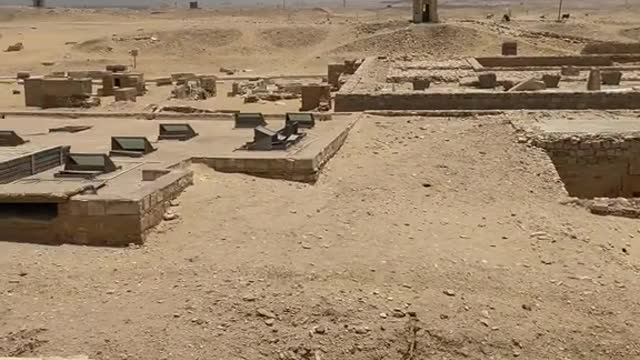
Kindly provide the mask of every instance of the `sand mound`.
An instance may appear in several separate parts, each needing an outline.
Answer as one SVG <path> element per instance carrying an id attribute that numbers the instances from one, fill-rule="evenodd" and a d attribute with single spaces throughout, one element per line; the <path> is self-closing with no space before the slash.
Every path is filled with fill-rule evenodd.
<path id="1" fill-rule="evenodd" d="M 640 41 L 640 27 L 636 28 L 633 28 L 621 30 L 619 34 L 630 39 Z"/>
<path id="2" fill-rule="evenodd" d="M 392 20 L 394 21 L 380 22 L 366 23 L 360 24 L 356 26 L 356 33 L 359 35 L 369 35 L 384 31 L 397 30 L 409 27 L 409 22 L 404 20 Z"/>
<path id="3" fill-rule="evenodd" d="M 327 30 L 313 27 L 279 27 L 265 30 L 260 33 L 260 38 L 275 47 L 288 49 L 292 49 L 315 46 L 325 40 L 328 34 Z"/>
<path id="4" fill-rule="evenodd" d="M 173 55 L 182 55 L 192 53 L 200 53 L 205 52 L 209 49 L 222 47 L 230 44 L 241 38 L 242 34 L 239 30 L 219 29 L 189 29 L 185 30 L 157 32 L 153 33 L 139 33 L 120 36 L 115 36 L 112 38 L 104 38 L 94 39 L 82 42 L 74 46 L 75 50 L 91 53 L 104 53 L 126 51 L 136 48 L 146 53 L 159 53 Z"/>
<path id="5" fill-rule="evenodd" d="M 497 41 L 494 36 L 461 26 L 444 24 L 431 26 L 412 26 L 408 28 L 361 39 L 334 49 L 333 53 L 341 54 L 348 53 L 371 54 L 382 54 L 389 55 L 407 53 L 419 53 L 437 56 L 456 56 L 477 54 L 476 49 L 480 48 L 485 44 Z"/>

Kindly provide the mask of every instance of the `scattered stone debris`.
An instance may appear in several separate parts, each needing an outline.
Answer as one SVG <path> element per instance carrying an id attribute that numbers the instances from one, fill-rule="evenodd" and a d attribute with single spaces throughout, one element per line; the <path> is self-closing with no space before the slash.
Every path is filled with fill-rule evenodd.
<path id="1" fill-rule="evenodd" d="M 271 319 L 275 319 L 276 317 L 276 315 L 272 312 L 263 308 L 260 308 L 256 310 L 257 315 L 259 315 L 259 316 Z"/>
<path id="2" fill-rule="evenodd" d="M 450 289 L 447 289 L 443 291 L 444 294 L 448 296 L 452 297 L 456 296 L 456 292 L 455 291 Z"/>
<path id="3" fill-rule="evenodd" d="M 24 48 L 24 46 L 22 42 L 19 42 L 12 45 L 8 46 L 5 52 L 15 52 L 22 51 Z"/>
<path id="4" fill-rule="evenodd" d="M 523 81 L 519 83 L 507 91 L 510 91 L 508 92 L 525 91 L 536 91 L 545 90 L 546 88 L 545 82 L 538 80 L 534 78 L 530 78 L 528 79 Z"/>
<path id="5" fill-rule="evenodd" d="M 179 218 L 179 215 L 176 213 L 169 211 L 163 215 L 163 220 L 167 221 L 171 221 L 176 220 Z"/>
<path id="6" fill-rule="evenodd" d="M 213 110 L 195 108 L 190 106 L 168 105 L 167 106 L 157 107 L 152 110 L 154 113 L 161 112 L 172 112 L 188 114 L 207 113 L 215 113 L 215 111 Z"/>
<path id="7" fill-rule="evenodd" d="M 213 77 L 198 77 L 194 79 L 179 79 L 171 94 L 171 98 L 178 99 L 205 100 L 211 97 L 215 97 L 217 94 L 217 89 L 216 82 L 217 78 Z"/>

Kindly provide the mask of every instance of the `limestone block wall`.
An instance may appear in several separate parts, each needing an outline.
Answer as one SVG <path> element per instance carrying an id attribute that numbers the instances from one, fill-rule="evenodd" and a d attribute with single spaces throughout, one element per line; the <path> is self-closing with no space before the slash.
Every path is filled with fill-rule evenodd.
<path id="1" fill-rule="evenodd" d="M 484 67 L 520 67 L 543 66 L 565 66 L 569 65 L 580 66 L 610 66 L 614 64 L 610 57 L 593 55 L 592 56 L 577 55 L 573 56 L 520 56 L 498 57 L 479 57 L 474 59 Z"/>
<path id="2" fill-rule="evenodd" d="M 640 42 L 632 42 L 628 43 L 616 42 L 598 42 L 588 44 L 583 48 L 582 53 L 585 54 L 640 54 Z"/>
<path id="3" fill-rule="evenodd" d="M 349 112 L 371 110 L 494 110 L 527 109 L 640 109 L 640 91 L 608 92 L 604 91 L 590 92 L 567 92 L 563 91 L 523 92 L 476 92 L 442 93 L 423 92 L 369 93 L 358 92 L 346 93 L 341 91 L 335 95 L 335 112 Z"/>
<path id="4" fill-rule="evenodd" d="M 545 149 L 552 160 L 570 196 L 582 198 L 609 197 L 640 197 L 640 134 L 624 136 L 561 136 L 534 140 L 533 144 Z"/>
<path id="5" fill-rule="evenodd" d="M 125 246 L 131 243 L 142 244 L 149 230 L 162 221 L 163 215 L 169 206 L 169 201 L 175 199 L 187 187 L 193 183 L 192 171 L 177 170 L 146 184 L 134 193 L 127 195 L 123 189 L 123 198 L 114 199 L 86 196 L 73 197 L 68 201 L 57 204 L 49 204 L 57 207 L 58 212 L 57 217 L 48 220 L 9 218 L 0 220 L 0 228 L 3 234 L 3 240 L 19 242 L 36 242 L 46 244 L 56 244 L 67 243 L 96 246 Z"/>

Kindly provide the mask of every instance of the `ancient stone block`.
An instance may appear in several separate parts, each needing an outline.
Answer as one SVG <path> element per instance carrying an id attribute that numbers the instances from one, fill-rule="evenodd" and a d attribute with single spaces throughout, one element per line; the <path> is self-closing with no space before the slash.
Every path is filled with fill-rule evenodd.
<path id="1" fill-rule="evenodd" d="M 127 71 L 128 68 L 127 65 L 119 64 L 114 64 L 110 65 L 107 65 L 106 68 L 107 71 L 118 72 L 123 72 Z"/>
<path id="2" fill-rule="evenodd" d="M 562 66 L 561 71 L 561 75 L 566 76 L 579 76 L 580 74 L 580 70 L 577 68 L 573 66 L 569 65 L 570 66 Z"/>
<path id="3" fill-rule="evenodd" d="M 30 78 L 24 79 L 24 88 L 25 102 L 25 106 L 32 107 L 42 107 L 42 97 L 43 93 L 42 86 L 43 77 L 34 77 Z"/>
<path id="4" fill-rule="evenodd" d="M 416 91 L 423 91 L 429 88 L 430 86 L 430 79 L 424 78 L 413 79 L 413 90 Z"/>
<path id="5" fill-rule="evenodd" d="M 114 94 L 114 78 L 112 73 L 107 73 L 109 74 L 104 74 L 102 78 L 102 87 L 99 91 L 98 95 L 101 96 L 113 96 Z"/>
<path id="6" fill-rule="evenodd" d="M 546 84 L 542 81 L 537 80 L 533 78 L 531 78 L 526 80 L 519 83 L 509 90 L 508 89 L 509 92 L 526 91 L 537 91 L 546 89 Z"/>
<path id="7" fill-rule="evenodd" d="M 30 78 L 30 73 L 25 71 L 21 71 L 17 73 L 16 78 L 20 80 L 22 80 Z"/>
<path id="8" fill-rule="evenodd" d="M 213 76 L 208 76 L 206 77 L 201 77 L 200 79 L 200 83 L 203 90 L 207 93 L 208 97 L 215 97 L 217 94 L 217 77 Z"/>
<path id="9" fill-rule="evenodd" d="M 622 72 L 620 71 L 603 71 L 601 74 L 602 80 L 602 84 L 607 85 L 620 85 L 621 80 L 622 76 Z"/>
<path id="10" fill-rule="evenodd" d="M 137 202 L 133 201 L 107 201 L 105 205 L 105 213 L 108 215 L 135 215 L 140 213 L 141 204 Z"/>
<path id="11" fill-rule="evenodd" d="M 518 45 L 516 41 L 504 41 L 502 45 L 502 55 L 505 56 L 517 56 L 518 52 Z"/>
<path id="12" fill-rule="evenodd" d="M 335 90 L 339 89 L 340 85 L 339 78 L 340 80 L 340 75 L 345 71 L 346 67 L 344 63 L 332 63 L 328 65 L 328 82 Z"/>
<path id="13" fill-rule="evenodd" d="M 316 84 L 314 85 L 307 85 L 302 87 L 302 105 L 299 111 L 306 111 L 315 109 L 319 107 L 322 102 L 330 104 L 331 98 L 330 85 L 322 84 Z"/>
<path id="14" fill-rule="evenodd" d="M 114 91 L 115 99 L 115 101 L 129 101 L 136 102 L 136 99 L 138 92 L 136 88 L 122 88 Z"/>
<path id="15" fill-rule="evenodd" d="M 483 73 L 478 76 L 479 86 L 482 89 L 492 89 L 496 87 L 497 83 L 497 77 L 495 73 Z"/>
<path id="16" fill-rule="evenodd" d="M 159 86 L 166 86 L 174 84 L 172 78 L 161 78 L 156 80 L 156 85 Z"/>
<path id="17" fill-rule="evenodd" d="M 589 74 L 589 76 L 587 84 L 587 90 L 590 91 L 596 91 L 601 90 L 602 79 L 600 70 L 598 69 L 592 69 Z"/>
<path id="18" fill-rule="evenodd" d="M 543 75 L 542 80 L 545 84 L 547 88 L 558 88 L 561 77 L 560 75 L 556 75 L 547 74 Z"/>

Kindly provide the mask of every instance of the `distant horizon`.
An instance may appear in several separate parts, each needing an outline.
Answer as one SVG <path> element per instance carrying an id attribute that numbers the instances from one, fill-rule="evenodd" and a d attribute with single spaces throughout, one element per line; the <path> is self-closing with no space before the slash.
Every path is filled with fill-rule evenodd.
<path id="1" fill-rule="evenodd" d="M 157 8 L 161 7 L 170 8 L 187 8 L 190 0 L 61 0 L 45 0 L 45 6 L 50 7 L 100 8 Z M 283 0 L 198 0 L 200 7 L 205 8 L 240 6 L 279 6 Z M 441 6 L 504 6 L 521 4 L 523 0 L 443 0 Z M 306 8 L 318 6 L 342 7 L 343 0 L 319 0 L 315 1 L 305 0 L 286 0 L 288 7 L 297 8 Z M 393 1 L 377 0 L 348 0 L 350 7 L 382 6 Z M 564 0 L 564 7 L 571 8 L 591 7 L 598 4 L 598 0 L 585 1 L 575 0 Z M 0 6 L 32 6 L 32 0 L 0 0 Z M 640 0 L 605 0 L 608 6 L 634 5 L 640 5 Z M 406 6 L 410 5 L 411 0 L 407 0 L 403 3 L 399 0 L 396 6 Z M 540 0 L 540 3 L 554 4 L 558 0 Z"/>

